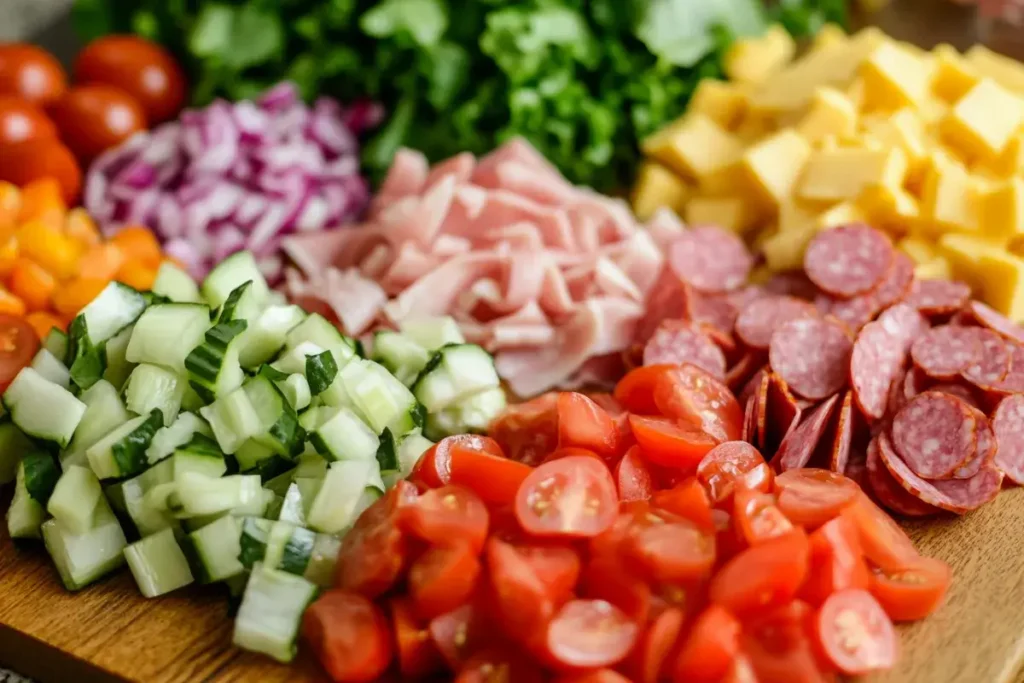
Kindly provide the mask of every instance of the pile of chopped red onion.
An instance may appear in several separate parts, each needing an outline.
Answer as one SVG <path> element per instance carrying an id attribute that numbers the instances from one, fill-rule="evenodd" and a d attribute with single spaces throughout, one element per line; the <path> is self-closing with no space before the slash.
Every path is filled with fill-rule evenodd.
<path id="1" fill-rule="evenodd" d="M 350 221 L 362 214 L 369 198 L 368 183 L 359 173 L 358 135 L 379 122 L 382 112 L 376 105 L 365 103 L 344 109 L 335 101 L 322 96 L 311 108 L 301 101 L 293 83 L 279 84 L 254 101 L 231 103 L 218 100 L 204 109 L 184 111 L 179 120 L 139 134 L 101 156 L 89 169 L 85 191 L 85 206 L 109 235 L 128 223 L 151 226 L 164 243 L 165 251 L 186 264 L 193 275 L 201 278 L 220 260 L 241 249 L 252 250 L 269 281 L 277 281 L 284 265 L 279 243 L 289 233 L 318 231 Z"/>

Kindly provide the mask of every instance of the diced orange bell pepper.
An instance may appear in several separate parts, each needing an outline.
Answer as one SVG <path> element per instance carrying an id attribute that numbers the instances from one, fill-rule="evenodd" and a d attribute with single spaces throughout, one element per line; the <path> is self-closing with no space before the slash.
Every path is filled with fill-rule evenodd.
<path id="1" fill-rule="evenodd" d="M 32 326 L 40 340 L 43 340 L 49 333 L 55 327 L 64 331 L 63 321 L 51 313 L 43 311 L 29 313 L 25 317 L 26 321 Z"/>
<path id="2" fill-rule="evenodd" d="M 132 287 L 140 291 L 150 290 L 156 277 L 156 270 L 134 260 L 126 260 L 122 265 L 116 276 L 116 280 Z"/>
<path id="3" fill-rule="evenodd" d="M 78 277 L 83 278 L 99 279 L 108 281 L 114 279 L 123 264 L 125 259 L 119 247 L 111 242 L 103 242 L 88 248 L 79 261 Z"/>
<path id="4" fill-rule="evenodd" d="M 12 236 L 6 239 L 0 246 L 0 277 L 6 282 L 9 277 L 18 256 L 20 252 L 17 240 Z"/>
<path id="5" fill-rule="evenodd" d="M 127 261 L 134 262 L 153 270 L 159 267 L 160 263 L 163 259 L 159 242 L 151 231 L 143 226 L 134 225 L 125 227 L 113 236 L 112 241 L 119 246 Z"/>
<path id="6" fill-rule="evenodd" d="M 3 313 L 20 316 L 25 314 L 26 310 L 24 302 L 7 290 L 0 288 L 0 313 Z"/>
<path id="7" fill-rule="evenodd" d="M 68 212 L 65 224 L 65 233 L 71 238 L 82 245 L 87 246 L 97 245 L 103 241 L 95 222 L 84 208 L 78 207 Z"/>
<path id="8" fill-rule="evenodd" d="M 66 283 L 53 293 L 52 300 L 54 308 L 60 315 L 69 319 L 75 316 L 102 291 L 110 279 L 103 279 L 79 277 Z"/>
<path id="9" fill-rule="evenodd" d="M 43 222 L 37 221 L 29 221 L 21 225 L 17 230 L 16 235 L 21 253 L 48 270 L 60 280 L 64 280 L 76 274 L 81 247 L 59 230 Z"/>
<path id="10" fill-rule="evenodd" d="M 22 187 L 21 194 L 21 202 L 18 222 L 22 223 L 34 220 L 42 221 L 59 228 L 63 226 L 67 211 L 60 184 L 56 179 L 48 177 L 35 180 Z"/>
<path id="11" fill-rule="evenodd" d="M 20 211 L 21 201 L 20 191 L 16 186 L 11 183 L 0 181 L 0 231 L 5 234 L 9 231 L 13 231 L 15 225 Z"/>
<path id="12" fill-rule="evenodd" d="M 19 255 L 14 264 L 10 278 L 10 291 L 22 300 L 29 311 L 35 311 L 47 309 L 57 284 L 55 278 L 45 269 L 30 259 Z"/>

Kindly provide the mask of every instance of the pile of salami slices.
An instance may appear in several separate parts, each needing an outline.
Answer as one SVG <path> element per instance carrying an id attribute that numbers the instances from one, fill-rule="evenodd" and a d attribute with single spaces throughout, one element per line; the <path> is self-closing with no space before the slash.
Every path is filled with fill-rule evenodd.
<path id="1" fill-rule="evenodd" d="M 665 270 L 653 292 L 626 362 L 637 364 L 692 363 L 727 381 L 745 409 L 743 438 L 771 457 L 772 466 L 782 471 L 809 466 L 825 467 L 856 479 L 886 507 L 903 515 L 922 516 L 944 511 L 963 514 L 993 499 L 1006 479 L 1024 485 L 1024 329 L 982 303 L 972 300 L 967 284 L 938 280 L 915 280 L 913 263 L 879 231 L 859 223 L 822 232 L 808 245 L 803 271 L 777 275 L 762 285 L 747 282 L 754 261 L 736 235 L 712 228 L 691 229 L 668 249 Z"/>

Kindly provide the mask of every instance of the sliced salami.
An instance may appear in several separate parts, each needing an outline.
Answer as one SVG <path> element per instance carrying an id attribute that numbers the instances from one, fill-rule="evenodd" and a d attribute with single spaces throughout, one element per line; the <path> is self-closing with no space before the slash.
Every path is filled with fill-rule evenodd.
<path id="1" fill-rule="evenodd" d="M 724 379 L 726 362 L 723 352 L 713 340 L 696 326 L 688 322 L 676 320 L 666 320 L 660 325 L 644 348 L 643 357 L 644 365 L 689 363 L 705 370 L 720 379 Z"/>
<path id="2" fill-rule="evenodd" d="M 783 441 L 772 460 L 772 465 L 776 464 L 781 471 L 785 471 L 806 466 L 828 429 L 829 421 L 839 402 L 839 396 L 835 395 L 813 409 L 793 431 Z"/>
<path id="3" fill-rule="evenodd" d="M 757 430 L 756 397 L 752 394 L 744 404 L 744 419 L 741 439 L 746 442 L 756 446 Z"/>
<path id="4" fill-rule="evenodd" d="M 969 382 L 983 389 L 999 386 L 1010 370 L 1011 352 L 1009 344 L 998 334 L 991 330 L 983 328 L 973 328 L 981 348 L 981 354 L 961 372 L 961 376 Z"/>
<path id="5" fill-rule="evenodd" d="M 675 276 L 668 267 L 664 267 L 658 279 L 648 295 L 643 316 L 638 322 L 634 336 L 634 343 L 643 346 L 653 335 L 664 320 L 687 320 L 691 318 L 691 296 L 684 283 Z"/>
<path id="6" fill-rule="evenodd" d="M 989 419 L 979 410 L 975 409 L 973 413 L 976 421 L 976 446 L 974 454 L 966 463 L 953 472 L 952 479 L 968 479 L 978 474 L 983 466 L 992 464 L 996 449 L 996 441 Z"/>
<path id="7" fill-rule="evenodd" d="M 769 365 L 783 379 L 793 392 L 807 399 L 818 400 L 831 396 L 842 389 L 847 383 L 852 345 L 844 327 L 836 321 L 809 318 L 789 321 L 775 330 L 769 348 Z"/>
<path id="8" fill-rule="evenodd" d="M 856 333 L 876 316 L 880 309 L 876 299 L 869 294 L 845 299 L 838 299 L 824 295 L 819 296 L 815 301 L 815 305 L 822 315 L 829 315 L 843 323 L 852 333 Z"/>
<path id="9" fill-rule="evenodd" d="M 911 357 L 916 366 L 932 377 L 938 379 L 953 379 L 978 359 L 982 351 L 981 339 L 977 328 L 946 325 L 933 328 L 918 338 L 911 347 Z"/>
<path id="10" fill-rule="evenodd" d="M 850 379 L 858 409 L 869 419 L 876 420 L 884 416 L 889 405 L 893 383 L 899 380 L 905 364 L 908 349 L 913 339 L 927 329 L 927 323 L 917 311 L 905 305 L 899 304 L 885 311 L 879 319 L 866 325 L 858 334 L 852 350 L 850 366 Z"/>
<path id="11" fill-rule="evenodd" d="M 675 239 L 668 248 L 667 262 L 678 277 L 699 291 L 715 293 L 731 291 L 741 286 L 746 282 L 753 264 L 753 259 L 742 240 L 734 233 L 712 227 L 698 227 L 690 230 Z"/>
<path id="12" fill-rule="evenodd" d="M 1009 394 L 1020 393 L 1024 393 L 1024 345 L 1014 343 L 1010 343 L 1010 367 L 1006 376 L 998 386 L 989 388 L 993 393 L 1000 396 Z"/>
<path id="13" fill-rule="evenodd" d="M 703 294 L 691 290 L 691 298 L 690 311 L 691 319 L 695 322 L 714 327 L 722 333 L 731 336 L 734 328 L 738 311 L 728 295 Z"/>
<path id="14" fill-rule="evenodd" d="M 972 408 L 956 397 L 936 392 L 926 392 L 911 399 L 894 417 L 891 430 L 892 443 L 896 451 L 914 473 L 926 479 L 940 479 L 950 477 L 956 469 L 966 464 L 973 455 L 977 446 L 976 423 Z"/>
<path id="15" fill-rule="evenodd" d="M 994 412 L 992 424 L 997 446 L 994 463 L 1010 480 L 1019 485 L 1024 485 L 1024 394 L 1009 395 L 1001 401 Z"/>
<path id="16" fill-rule="evenodd" d="M 982 302 L 972 300 L 966 310 L 978 323 L 1020 344 L 1024 344 L 1024 328 Z"/>
<path id="17" fill-rule="evenodd" d="M 771 294 L 794 296 L 809 301 L 813 301 L 819 292 L 817 286 L 809 280 L 805 273 L 801 271 L 790 271 L 774 274 L 763 286 L 764 291 Z"/>
<path id="18" fill-rule="evenodd" d="M 735 324 L 735 335 L 750 348 L 768 350 L 774 330 L 783 324 L 796 319 L 817 317 L 817 311 L 810 303 L 792 296 L 766 296 L 748 303 L 740 312 Z"/>
<path id="19" fill-rule="evenodd" d="M 866 293 L 878 286 L 886 276 L 894 258 L 894 250 L 890 241 L 883 233 L 864 224 L 853 224 L 819 232 L 810 242 L 804 255 L 804 268 L 809 279 L 828 294 L 842 298 L 847 298 Z"/>
<path id="20" fill-rule="evenodd" d="M 971 291 L 969 286 L 962 282 L 932 279 L 914 281 L 905 302 L 925 315 L 934 317 L 951 315 L 965 306 L 970 299 Z"/>
<path id="21" fill-rule="evenodd" d="M 976 397 L 969 387 L 962 384 L 950 383 L 940 383 L 927 388 L 928 391 L 944 393 L 959 398 L 973 408 L 979 408 L 980 405 Z M 922 393 L 919 389 L 918 393 Z"/>
<path id="22" fill-rule="evenodd" d="M 907 376 L 909 373 L 905 370 L 901 369 L 890 386 L 885 411 L 885 415 L 892 416 L 896 414 L 906 403 L 908 399 L 906 392 Z M 914 392 L 909 396 L 911 397 L 920 392 Z"/>
<path id="23" fill-rule="evenodd" d="M 843 396 L 842 402 L 839 404 L 830 456 L 830 470 L 841 474 L 845 473 L 849 457 L 853 432 L 853 424 L 854 416 L 852 391 L 847 391 Z"/>
<path id="24" fill-rule="evenodd" d="M 867 477 L 870 489 L 881 504 L 895 512 L 909 516 L 925 516 L 938 513 L 940 509 L 926 503 L 906 491 L 897 481 L 889 471 L 884 463 L 880 454 L 880 448 L 892 449 L 888 438 L 883 434 L 871 440 L 868 449 L 866 465 Z M 897 458 L 895 454 L 889 453 L 888 458 Z"/>
<path id="25" fill-rule="evenodd" d="M 751 378 L 756 371 L 764 365 L 764 354 L 756 352 L 748 351 L 729 367 L 726 374 L 725 380 L 730 389 L 736 392 Z"/>
<path id="26" fill-rule="evenodd" d="M 746 405 L 747 400 L 756 394 L 761 386 L 763 378 L 767 373 L 767 369 L 763 369 L 759 370 L 747 381 L 739 395 L 739 400 L 741 404 Z"/>
<path id="27" fill-rule="evenodd" d="M 751 443 L 761 450 L 764 450 L 764 445 L 766 441 L 768 413 L 768 396 L 771 383 L 771 377 L 770 373 L 763 374 L 755 395 L 755 417 L 756 427 L 755 431 L 756 441 Z"/>
<path id="28" fill-rule="evenodd" d="M 797 427 L 803 411 L 797 400 L 778 376 L 773 373 L 769 375 L 770 380 L 767 398 L 767 416 L 766 435 L 763 450 L 767 452 L 774 452 L 788 435 Z"/>
<path id="29" fill-rule="evenodd" d="M 869 295 L 874 297 L 879 310 L 883 310 L 905 298 L 910 293 L 914 280 L 914 263 L 906 254 L 896 251 L 888 271 L 882 281 Z"/>
<path id="30" fill-rule="evenodd" d="M 856 482 L 864 491 L 870 491 L 870 485 L 868 481 L 868 477 L 866 463 L 866 457 L 862 451 L 853 451 L 851 454 L 844 473 L 846 477 Z"/>

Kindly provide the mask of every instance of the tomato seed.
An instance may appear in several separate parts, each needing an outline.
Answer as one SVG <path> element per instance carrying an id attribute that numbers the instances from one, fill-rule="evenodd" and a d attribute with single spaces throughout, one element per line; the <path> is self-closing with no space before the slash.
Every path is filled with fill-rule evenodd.
<path id="1" fill-rule="evenodd" d="M 863 645 L 868 639 L 867 630 L 862 618 L 853 610 L 846 609 L 839 612 L 834 620 L 839 632 L 839 645 L 845 650 L 851 652 L 855 651 Z"/>

